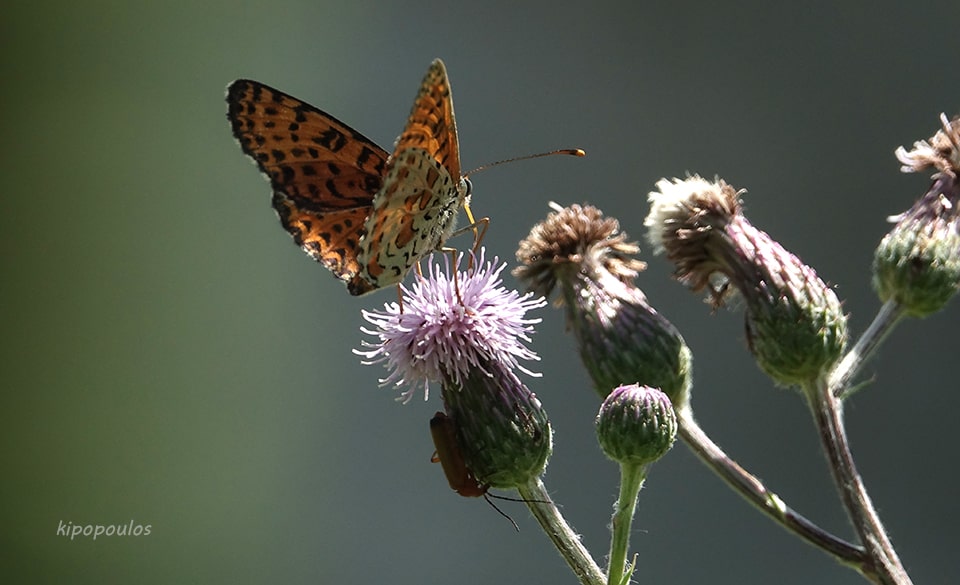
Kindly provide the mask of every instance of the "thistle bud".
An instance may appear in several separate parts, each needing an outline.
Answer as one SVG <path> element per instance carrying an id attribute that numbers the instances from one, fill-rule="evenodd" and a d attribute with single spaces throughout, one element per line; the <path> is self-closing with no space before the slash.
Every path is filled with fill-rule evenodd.
<path id="1" fill-rule="evenodd" d="M 906 213 L 890 218 L 896 225 L 881 241 L 875 253 L 873 265 L 873 284 L 882 302 L 894 301 L 900 304 L 907 314 L 917 317 L 925 317 L 941 309 L 957 291 L 960 286 L 960 182 L 957 177 L 960 170 L 960 118 L 950 122 L 942 116 L 943 129 L 927 141 L 918 141 L 910 152 L 901 147 L 896 152 L 905 172 L 918 172 L 928 167 L 933 167 L 938 170 L 928 191 Z"/>
<path id="2" fill-rule="evenodd" d="M 673 445 L 677 431 L 677 420 L 670 399 L 662 392 L 654 388 L 632 384 L 618 387 L 612 391 L 602 404 L 596 419 L 598 438 L 605 455 L 620 463 L 643 465 L 651 463 L 662 457 Z"/>
<path id="3" fill-rule="evenodd" d="M 494 361 L 477 365 L 460 384 L 445 379 L 442 388 L 442 395 L 447 413 L 456 423 L 457 440 L 464 463 L 479 483 L 492 488 L 507 489 L 525 485 L 543 473 L 552 450 L 552 432 L 547 415 L 539 400 L 519 379 L 513 372 L 503 367 L 500 362 Z"/>
<path id="4" fill-rule="evenodd" d="M 788 385 L 810 382 L 827 371 L 843 352 L 847 339 L 846 318 L 836 295 L 817 275 L 815 271 L 786 250 L 767 234 L 751 225 L 743 215 L 738 192 L 723 181 L 711 183 L 696 176 L 686 179 L 662 180 L 657 183 L 659 191 L 648 194 L 652 209 L 645 221 L 650 241 L 657 252 L 663 252 L 676 267 L 675 277 L 697 291 L 707 289 L 718 307 L 736 290 L 746 301 L 746 340 L 760 367 L 778 383 Z"/>
<path id="5" fill-rule="evenodd" d="M 568 322 L 576 338 L 579 352 L 597 391 L 603 397 L 620 384 L 635 382 L 662 389 L 678 407 L 688 402 L 691 379 L 691 354 L 681 335 L 671 323 L 651 307 L 642 291 L 632 281 L 646 265 L 633 257 L 640 249 L 620 232 L 617 220 L 605 217 L 596 207 L 573 205 L 566 208 L 557 208 L 532 229 L 528 237 L 521 242 L 516 256 L 522 265 L 514 270 L 514 274 L 538 294 L 548 296 L 555 287 L 560 289 L 558 302 L 565 307 Z"/>

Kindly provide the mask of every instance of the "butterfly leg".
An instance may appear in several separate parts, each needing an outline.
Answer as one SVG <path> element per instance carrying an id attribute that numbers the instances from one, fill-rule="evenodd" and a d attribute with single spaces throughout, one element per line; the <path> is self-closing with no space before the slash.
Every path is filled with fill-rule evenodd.
<path id="1" fill-rule="evenodd" d="M 460 293 L 458 273 L 458 260 L 457 256 L 459 252 L 456 248 L 448 247 L 443 247 L 439 250 L 444 253 L 449 253 L 451 257 L 452 273 L 456 296 L 458 301 L 461 306 L 464 304 Z"/>
<path id="2" fill-rule="evenodd" d="M 397 291 L 399 307 L 399 313 L 403 315 L 403 299 L 402 290 L 400 284 L 397 284 Z"/>
<path id="3" fill-rule="evenodd" d="M 484 217 L 478 220 L 474 219 L 469 203 L 465 201 L 464 206 L 464 210 L 470 223 L 462 230 L 472 229 L 474 236 L 474 243 L 471 250 L 475 256 L 484 238 L 490 223 L 489 217 Z M 472 270 L 474 258 L 471 256 L 468 266 L 468 270 Z M 479 225 L 482 225 L 482 228 L 478 230 Z"/>

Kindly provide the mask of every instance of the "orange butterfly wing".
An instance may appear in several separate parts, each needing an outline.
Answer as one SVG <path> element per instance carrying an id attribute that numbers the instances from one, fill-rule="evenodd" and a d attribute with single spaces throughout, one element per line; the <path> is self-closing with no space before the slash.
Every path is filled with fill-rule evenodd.
<path id="1" fill-rule="evenodd" d="M 365 286 L 349 287 L 352 294 L 361 294 L 401 281 L 408 271 L 426 254 L 441 247 L 454 229 L 457 215 L 469 194 L 468 183 L 460 175 L 459 147 L 449 82 L 443 62 L 437 59 L 431 65 L 422 83 L 407 123 L 388 162 L 382 188 L 373 199 L 373 209 L 366 222 L 358 257 L 361 272 L 358 281 Z"/>
<path id="2" fill-rule="evenodd" d="M 228 116 L 234 134 L 243 150 L 269 179 L 273 192 L 273 205 L 283 226 L 306 253 L 329 269 L 339 278 L 350 283 L 359 280 L 358 245 L 363 233 L 364 222 L 371 212 L 374 196 L 381 188 L 388 154 L 380 147 L 342 122 L 304 102 L 258 82 L 241 79 L 230 84 L 227 94 Z"/>
<path id="3" fill-rule="evenodd" d="M 397 140 L 394 151 L 394 157 L 404 149 L 414 147 L 423 149 L 431 153 L 441 165 L 445 167 L 453 178 L 459 180 L 461 175 L 459 146 L 450 86 L 444 64 L 440 59 L 435 59 L 432 63 L 423 80 L 405 129 Z"/>

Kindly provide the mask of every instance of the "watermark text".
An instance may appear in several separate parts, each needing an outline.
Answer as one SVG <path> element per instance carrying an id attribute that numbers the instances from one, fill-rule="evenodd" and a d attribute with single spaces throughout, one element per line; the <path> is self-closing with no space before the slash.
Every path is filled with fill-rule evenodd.
<path id="1" fill-rule="evenodd" d="M 79 537 L 90 538 L 94 541 L 101 537 L 126 536 L 150 536 L 153 525 L 137 523 L 133 520 L 126 524 L 75 524 L 71 521 L 65 522 L 60 520 L 56 532 L 57 536 L 69 537 L 71 541 Z"/>

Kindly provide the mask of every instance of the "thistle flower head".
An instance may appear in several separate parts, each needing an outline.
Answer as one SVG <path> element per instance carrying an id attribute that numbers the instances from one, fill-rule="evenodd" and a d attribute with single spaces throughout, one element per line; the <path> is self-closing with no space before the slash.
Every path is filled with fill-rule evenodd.
<path id="1" fill-rule="evenodd" d="M 839 358 L 847 340 L 846 319 L 837 296 L 810 268 L 766 234 L 750 224 L 743 215 L 738 191 L 722 181 L 710 182 L 695 176 L 687 179 L 662 180 L 657 183 L 658 190 L 649 194 L 651 209 L 645 221 L 650 241 L 658 252 L 663 252 L 676 268 L 675 277 L 695 290 L 709 289 L 715 304 L 722 304 L 732 286 L 746 301 L 747 341 L 761 368 L 778 382 L 787 385 L 808 383 L 821 375 Z"/>
<path id="2" fill-rule="evenodd" d="M 741 193 L 723 181 L 709 182 L 696 175 L 687 179 L 659 180 L 656 185 L 659 191 L 649 193 L 650 211 L 644 222 L 648 230 L 647 236 L 655 254 L 665 253 L 676 266 L 675 277 L 696 292 L 706 289 L 710 291 L 716 304 L 722 304 L 727 282 L 722 261 L 710 254 L 706 244 L 711 239 L 722 239 L 724 231 L 733 218 L 741 216 L 742 207 L 739 197 Z"/>
<path id="3" fill-rule="evenodd" d="M 546 300 L 503 288 L 500 276 L 505 266 L 496 259 L 486 263 L 482 249 L 480 257 L 473 260 L 476 269 L 464 271 L 433 265 L 425 276 L 418 279 L 408 288 L 401 284 L 402 303 L 387 303 L 382 311 L 363 311 L 363 316 L 375 328 L 361 331 L 376 338 L 374 342 L 363 341 L 364 350 L 353 350 L 366 359 L 365 364 L 383 363 L 390 374 L 380 381 L 381 385 L 410 386 L 398 398 L 406 403 L 422 387 L 427 399 L 430 381 L 459 386 L 476 370 L 488 375 L 489 364 L 496 363 L 508 372 L 518 369 L 530 375 L 539 375 L 521 366 L 520 360 L 537 360 L 538 356 L 526 346 L 533 325 L 541 320 L 525 318 L 527 311 L 544 306 Z"/>
<path id="4" fill-rule="evenodd" d="M 945 114 L 941 114 L 940 118 L 942 129 L 937 131 L 932 137 L 927 140 L 916 141 L 913 148 L 908 152 L 902 145 L 894 153 L 902 164 L 901 171 L 906 172 L 918 172 L 929 167 L 933 167 L 942 173 L 956 177 L 960 170 L 960 117 L 955 117 L 952 121 L 948 120 Z"/>
<path id="5" fill-rule="evenodd" d="M 522 486 L 542 474 L 552 450 L 552 432 L 547 414 L 538 398 L 523 384 L 515 373 L 506 369 L 502 362 L 490 361 L 470 371 L 460 385 L 445 381 L 441 390 L 446 413 L 455 427 L 455 439 L 466 467 L 479 484 L 493 488 L 506 489 Z"/>
<path id="6" fill-rule="evenodd" d="M 570 278 L 569 271 L 577 272 L 583 268 L 602 269 L 624 282 L 630 282 L 647 265 L 633 257 L 640 251 L 635 242 L 628 242 L 626 233 L 619 233 L 619 222 L 614 218 L 605 218 L 600 210 L 590 205 L 581 206 L 576 204 L 563 208 L 551 202 L 552 213 L 542 222 L 535 225 L 528 236 L 520 242 L 517 258 L 523 266 L 514 269 L 514 275 L 525 282 L 529 289 L 545 297 L 549 296 L 560 279 Z"/>
<path id="7" fill-rule="evenodd" d="M 875 252 L 873 267 L 873 284 L 882 301 L 896 301 L 912 316 L 923 317 L 940 310 L 955 294 L 960 286 L 960 176 L 960 118 L 949 122 L 944 115 L 940 117 L 944 128 L 928 140 L 916 142 L 913 149 L 907 152 L 902 146 L 895 151 L 904 172 L 918 172 L 929 167 L 937 169 L 931 187 L 908 211 L 892 218 L 896 225 L 882 240 Z"/>
<path id="8" fill-rule="evenodd" d="M 689 350 L 673 325 L 651 307 L 642 291 L 633 284 L 633 279 L 645 265 L 634 257 L 639 248 L 621 232 L 617 220 L 604 217 L 600 210 L 591 206 L 572 205 L 566 208 L 557 208 L 542 222 L 533 227 L 528 237 L 521 242 L 517 256 L 522 265 L 513 271 L 531 289 L 544 294 L 558 288 L 583 361 L 601 398 L 607 396 L 612 389 L 624 383 L 636 382 L 663 389 L 678 405 L 687 401 L 691 374 Z"/>
<path id="9" fill-rule="evenodd" d="M 675 413 L 669 397 L 657 389 L 633 384 L 615 388 L 604 401 L 596 418 L 598 438 L 604 453 L 613 460 L 623 463 L 646 465 L 662 457 L 673 446 L 678 425 Z"/>

